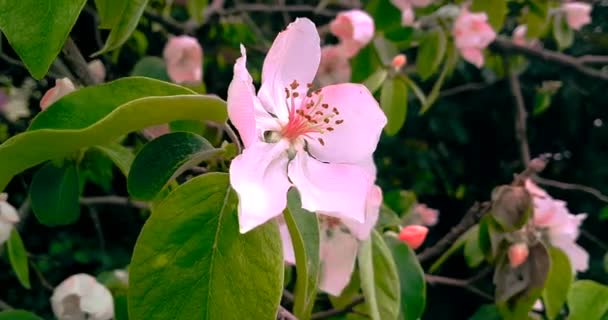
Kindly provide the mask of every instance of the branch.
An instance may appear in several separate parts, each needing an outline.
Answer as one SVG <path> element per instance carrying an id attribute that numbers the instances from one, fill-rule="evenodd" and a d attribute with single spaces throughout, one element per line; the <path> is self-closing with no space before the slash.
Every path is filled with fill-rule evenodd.
<path id="1" fill-rule="evenodd" d="M 578 58 L 561 53 L 544 49 L 518 45 L 509 40 L 503 39 L 497 39 L 491 44 L 491 48 L 499 52 L 521 54 L 532 58 L 555 63 L 564 67 L 570 68 L 584 75 L 594 78 L 606 81 L 608 80 L 608 74 L 590 67 L 585 66 L 583 61 Z"/>
<path id="2" fill-rule="evenodd" d="M 87 63 L 81 53 L 77 46 L 70 36 L 66 41 L 62 50 L 63 57 L 64 57 L 66 64 L 75 76 L 77 81 L 86 86 L 93 85 L 97 82 L 95 80 L 91 75 L 88 69 Z"/>
<path id="3" fill-rule="evenodd" d="M 592 55 L 584 55 L 577 58 L 581 63 L 594 64 L 608 64 L 608 56 Z"/>
<path id="4" fill-rule="evenodd" d="M 446 250 L 463 234 L 474 225 L 479 222 L 482 217 L 488 212 L 491 206 L 490 202 L 487 201 L 482 203 L 475 203 L 467 212 L 459 223 L 455 226 L 441 239 L 437 243 L 431 247 L 427 248 L 419 254 L 417 256 L 421 263 L 425 261 L 440 255 Z"/>
<path id="5" fill-rule="evenodd" d="M 180 23 L 170 18 L 167 18 L 163 16 L 153 12 L 149 10 L 145 10 L 142 15 L 151 21 L 158 23 L 164 27 L 168 32 L 176 34 L 192 34 L 194 30 L 189 25 Z"/>
<path id="6" fill-rule="evenodd" d="M 298 320 L 298 318 L 296 317 L 286 309 L 283 306 L 279 305 L 279 310 L 278 308 L 276 319 L 279 320 Z"/>
<path id="7" fill-rule="evenodd" d="M 568 190 L 575 190 L 584 192 L 590 194 L 595 197 L 600 201 L 608 203 L 608 197 L 598 190 L 594 188 L 584 185 L 567 183 L 550 179 L 539 177 L 541 176 L 533 176 L 532 179 L 536 182 L 542 185 L 550 186 L 561 189 Z"/>
<path id="8" fill-rule="evenodd" d="M 448 277 L 438 276 L 426 274 L 425 276 L 426 282 L 432 285 L 435 284 L 439 284 L 457 287 L 463 288 L 484 298 L 488 300 L 495 300 L 492 296 L 485 292 L 479 289 L 471 284 L 470 280 L 466 280 L 450 278 Z"/>
<path id="9" fill-rule="evenodd" d="M 146 209 L 149 207 L 145 202 L 135 201 L 131 201 L 129 198 L 117 196 L 101 196 L 97 197 L 84 197 L 79 200 L 82 205 L 89 205 L 106 204 L 111 205 L 130 206 L 135 208 Z"/>
<path id="10" fill-rule="evenodd" d="M 481 90 L 486 88 L 492 85 L 492 84 L 481 82 L 477 83 L 468 83 L 450 88 L 440 91 L 439 96 L 440 97 L 446 97 L 459 94 L 464 92 L 471 91 Z"/>
<path id="11" fill-rule="evenodd" d="M 295 12 L 293 13 L 302 12 L 310 12 L 318 15 L 330 17 L 335 17 L 336 12 L 330 10 L 324 9 L 319 9 L 314 6 L 308 5 L 278 5 L 274 4 L 270 5 L 262 4 L 239 4 L 232 8 L 222 10 L 218 10 L 218 13 L 224 15 L 231 15 L 243 12 Z"/>
<path id="12" fill-rule="evenodd" d="M 353 301 L 344 307 L 340 309 L 332 309 L 315 313 L 311 315 L 311 320 L 316 320 L 328 318 L 335 316 L 337 316 L 351 312 L 353 308 L 360 304 L 364 302 L 364 298 L 363 296 L 359 296 L 355 298 L 354 297 Z"/>
<path id="13" fill-rule="evenodd" d="M 503 59 L 506 72 L 508 73 L 508 79 L 509 85 L 515 104 L 515 128 L 516 138 L 519 144 L 520 154 L 522 162 L 526 167 L 530 161 L 530 151 L 527 136 L 527 114 L 520 84 L 518 77 L 509 65 L 508 59 Z"/>

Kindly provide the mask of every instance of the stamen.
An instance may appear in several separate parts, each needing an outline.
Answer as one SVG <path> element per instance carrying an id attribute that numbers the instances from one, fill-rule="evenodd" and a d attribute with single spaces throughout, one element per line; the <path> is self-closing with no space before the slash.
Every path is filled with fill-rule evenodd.
<path id="1" fill-rule="evenodd" d="M 323 139 L 322 138 L 318 138 L 319 143 L 323 146 L 325 145 L 325 143 Z"/>
<path id="2" fill-rule="evenodd" d="M 295 79 L 290 85 L 291 89 L 294 90 L 298 88 L 299 84 Z"/>
<path id="3" fill-rule="evenodd" d="M 336 120 L 335 123 L 337 125 L 339 125 L 345 121 L 342 119 L 338 120 Z"/>

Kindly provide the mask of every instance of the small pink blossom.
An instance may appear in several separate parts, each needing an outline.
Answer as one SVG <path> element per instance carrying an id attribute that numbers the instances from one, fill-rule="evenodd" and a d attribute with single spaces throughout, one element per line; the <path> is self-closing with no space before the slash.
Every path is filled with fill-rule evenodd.
<path id="1" fill-rule="evenodd" d="M 526 36 L 527 32 L 527 26 L 525 25 L 519 25 L 514 29 L 512 37 L 513 37 L 513 42 L 518 45 L 523 46 L 527 44 Z"/>
<path id="2" fill-rule="evenodd" d="M 543 190 L 531 181 L 527 179 L 526 184 L 526 188 L 533 198 L 534 212 L 531 224 L 545 234 L 552 245 L 559 248 L 564 251 L 569 258 L 574 271 L 586 271 L 588 267 L 589 256 L 585 249 L 578 245 L 576 241 L 580 233 L 579 229 L 583 221 L 587 215 L 583 214 L 574 215 L 569 212 L 564 201 L 558 200 L 551 197 Z"/>
<path id="3" fill-rule="evenodd" d="M 487 21 L 487 17 L 486 13 L 471 13 L 464 7 L 454 23 L 453 30 L 453 34 L 456 46 L 465 60 L 473 64 L 479 68 L 484 64 L 483 50 L 496 38 L 496 34 Z"/>
<path id="4" fill-rule="evenodd" d="M 7 241 L 14 227 L 20 220 L 17 210 L 11 204 L 7 202 L 8 196 L 6 193 L 1 193 L 0 196 L 0 245 Z"/>
<path id="5" fill-rule="evenodd" d="M 321 48 L 321 59 L 318 71 L 316 77 L 317 83 L 321 86 L 325 86 L 333 84 L 341 83 L 350 81 L 352 71 L 349 60 L 349 55 L 345 52 L 345 48 L 340 45 L 328 45 Z"/>
<path id="6" fill-rule="evenodd" d="M 410 225 L 402 228 L 398 236 L 401 241 L 405 243 L 413 249 L 415 250 L 420 247 L 426 238 L 428 232 L 428 228 L 423 226 L 417 225 Z"/>
<path id="7" fill-rule="evenodd" d="M 592 8 L 591 4 L 580 2 L 571 2 L 562 4 L 562 10 L 565 12 L 567 24 L 574 30 L 580 30 L 584 26 L 591 23 L 591 14 Z"/>
<path id="8" fill-rule="evenodd" d="M 178 36 L 170 38 L 164 49 L 163 54 L 167 67 L 167 71 L 172 81 L 176 83 L 185 83 L 194 84 L 202 82 L 202 73 L 203 51 L 201 46 L 195 38 L 188 36 Z"/>
<path id="9" fill-rule="evenodd" d="M 334 296 L 339 296 L 350 280 L 354 269 L 360 241 L 368 238 L 379 216 L 379 211 L 382 201 L 382 190 L 377 186 L 373 186 L 367 196 L 365 218 L 363 223 L 347 218 L 339 219 L 331 216 L 319 215 L 320 231 L 320 246 L 321 276 L 319 284 L 319 288 L 323 291 Z M 289 232 L 283 219 L 279 217 L 279 228 L 282 238 L 284 258 L 287 263 L 295 265 L 295 256 Z"/>
<path id="10" fill-rule="evenodd" d="M 350 56 L 355 55 L 359 50 L 370 42 L 374 36 L 375 28 L 373 18 L 367 13 L 361 10 L 352 10 L 340 12 L 330 24 L 330 30 L 341 42 L 341 44 L 347 48 Z"/>
<path id="11" fill-rule="evenodd" d="M 64 78 L 60 79 L 57 79 L 54 87 L 50 89 L 45 93 L 40 102 L 40 109 L 44 110 L 64 96 L 76 90 L 74 85 L 69 78 Z"/>
<path id="12" fill-rule="evenodd" d="M 439 211 L 435 209 L 429 208 L 425 203 L 416 204 L 413 210 L 409 224 L 418 224 L 430 227 L 435 225 L 438 223 Z"/>
<path id="13" fill-rule="evenodd" d="M 96 83 L 100 83 L 104 81 L 106 76 L 106 70 L 104 65 L 102 61 L 98 59 L 95 59 L 88 63 L 87 67 L 91 75 L 95 81 Z"/>
<path id="14" fill-rule="evenodd" d="M 517 243 L 510 246 L 508 250 L 508 255 L 510 266 L 514 268 L 518 267 L 526 261 L 529 254 L 529 250 L 527 244 L 523 243 Z"/>
<path id="15" fill-rule="evenodd" d="M 407 56 L 403 54 L 398 54 L 392 59 L 391 63 L 391 67 L 396 70 L 401 70 L 407 63 Z"/>
<path id="16" fill-rule="evenodd" d="M 114 304 L 112 295 L 110 291 L 93 277 L 87 274 L 77 274 L 69 277 L 56 287 L 51 298 L 51 305 L 56 318 L 60 320 L 86 319 L 99 320 L 111 320 L 114 316 Z"/>
<path id="17" fill-rule="evenodd" d="M 365 220 L 365 197 L 373 182 L 373 178 L 365 164 L 371 159 L 387 119 L 371 93 L 362 85 L 349 83 L 327 86 L 317 90 L 310 86 L 319 67 L 321 52 L 319 35 L 314 24 L 306 18 L 299 18 L 278 35 L 265 58 L 262 73 L 262 83 L 257 96 L 246 66 L 246 50 L 241 46 L 242 56 L 235 62 L 233 79 L 228 90 L 228 112 L 231 121 L 238 130 L 245 147 L 243 152 L 232 161 L 230 168 L 230 183 L 239 196 L 239 217 L 240 231 L 244 233 L 269 220 L 280 215 L 286 206 L 286 193 L 292 185 L 300 192 L 303 208 L 312 212 L 321 212 L 337 218 L 350 218 L 360 222 Z"/>
<path id="18" fill-rule="evenodd" d="M 425 7 L 431 4 L 435 0 L 391 0 L 391 3 L 401 11 L 402 16 L 401 21 L 403 26 L 410 26 L 414 25 L 415 19 L 414 7 Z"/>

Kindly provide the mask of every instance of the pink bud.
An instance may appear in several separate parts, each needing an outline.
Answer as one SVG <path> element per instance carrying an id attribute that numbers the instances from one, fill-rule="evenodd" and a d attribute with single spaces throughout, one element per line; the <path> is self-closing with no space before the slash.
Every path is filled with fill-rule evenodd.
<path id="1" fill-rule="evenodd" d="M 91 74 L 91 75 L 97 83 L 99 83 L 103 82 L 106 76 L 106 72 L 104 64 L 99 59 L 95 59 L 88 63 L 88 69 Z"/>
<path id="2" fill-rule="evenodd" d="M 589 24 L 591 21 L 591 16 L 590 16 L 592 9 L 591 5 L 587 3 L 577 2 L 570 2 L 562 5 L 562 9 L 565 13 L 567 22 L 570 27 L 575 30 L 579 30 L 585 25 Z"/>
<path id="3" fill-rule="evenodd" d="M 402 228 L 399 235 L 399 239 L 415 250 L 421 246 L 425 239 L 428 233 L 428 228 L 423 226 L 417 225 L 410 225 Z"/>
<path id="4" fill-rule="evenodd" d="M 348 11 L 340 12 L 330 24 L 330 31 L 345 44 L 358 50 L 369 43 L 374 36 L 375 28 L 374 22 L 371 16 L 362 10 L 350 10 Z"/>
<path id="5" fill-rule="evenodd" d="M 63 78 L 61 79 L 57 79 L 54 87 L 50 89 L 45 93 L 40 102 L 40 106 L 42 110 L 44 110 L 61 98 L 66 95 L 74 91 L 75 91 L 75 87 L 69 78 Z"/>
<path id="6" fill-rule="evenodd" d="M 462 55 L 463 59 L 479 67 L 483 66 L 484 62 L 484 58 L 482 50 L 486 48 L 496 38 L 496 34 L 492 28 L 488 23 L 488 19 L 486 13 L 471 13 L 465 8 L 463 8 L 454 23 L 452 32 L 454 37 L 456 46 Z"/>
<path id="7" fill-rule="evenodd" d="M 167 67 L 167 71 L 173 82 L 180 83 L 185 83 L 196 84 L 201 82 L 202 78 L 202 65 L 203 53 L 202 48 L 195 38 L 188 36 L 177 36 L 170 39 L 164 49 L 163 54 Z"/>
<path id="8" fill-rule="evenodd" d="M 397 54 L 393 59 L 391 63 L 391 65 L 394 69 L 399 70 L 403 68 L 406 65 L 407 61 L 407 57 L 403 54 Z"/>
<path id="9" fill-rule="evenodd" d="M 518 45 L 525 46 L 526 44 L 527 25 L 518 25 L 514 30 L 512 35 L 513 37 L 513 42 Z"/>
<path id="10" fill-rule="evenodd" d="M 350 81 L 352 70 L 348 59 L 350 55 L 347 48 L 342 45 L 333 46 L 331 45 L 322 47 L 321 52 L 321 60 L 316 77 L 318 84 L 322 87 L 333 84 L 336 84 Z"/>
<path id="11" fill-rule="evenodd" d="M 517 243 L 510 246 L 508 252 L 508 256 L 510 265 L 512 268 L 516 268 L 522 264 L 526 261 L 529 254 L 528 246 L 524 243 Z"/>

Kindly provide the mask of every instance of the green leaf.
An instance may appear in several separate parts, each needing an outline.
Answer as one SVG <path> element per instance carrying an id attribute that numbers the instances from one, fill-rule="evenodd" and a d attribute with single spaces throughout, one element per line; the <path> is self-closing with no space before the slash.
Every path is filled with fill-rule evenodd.
<path id="1" fill-rule="evenodd" d="M 433 273 L 437 272 L 443 263 L 445 263 L 449 257 L 453 255 L 456 251 L 463 247 L 468 239 L 474 231 L 473 227 L 466 231 L 467 232 L 462 235 L 451 245 L 449 249 L 444 252 L 431 266 L 428 271 L 429 273 Z"/>
<path id="2" fill-rule="evenodd" d="M 142 150 L 138 153 L 129 172 L 127 185 L 129 193 L 133 198 L 144 200 L 153 200 L 162 189 L 174 179 L 186 170 L 204 161 L 221 152 L 221 149 L 215 149 L 207 140 L 200 136 L 189 132 L 177 132 L 164 135 L 146 144 Z"/>
<path id="3" fill-rule="evenodd" d="M 208 4 L 208 0 L 190 0 L 186 2 L 187 6 L 188 12 L 191 18 L 198 23 L 202 23 L 204 16 L 204 10 Z"/>
<path id="4" fill-rule="evenodd" d="M 369 239 L 361 243 L 358 256 L 358 262 L 361 285 L 363 293 L 366 302 L 369 307 L 369 315 L 372 320 L 388 320 L 395 319 L 399 316 L 400 296 L 400 289 L 399 278 L 394 260 L 390 251 L 379 233 L 374 230 Z"/>
<path id="5" fill-rule="evenodd" d="M 542 37 L 545 33 L 548 25 L 549 19 L 549 1 L 528 1 L 528 10 L 525 10 L 523 16 L 524 22 L 527 26 L 527 37 L 532 39 Z"/>
<path id="6" fill-rule="evenodd" d="M 146 56 L 139 60 L 136 64 L 131 72 L 131 76 L 140 76 L 147 77 L 163 81 L 171 81 L 169 76 L 167 72 L 166 65 L 163 59 L 159 57 L 153 56 Z"/>
<path id="7" fill-rule="evenodd" d="M 535 95 L 534 100 L 533 115 L 535 116 L 539 115 L 543 113 L 550 107 L 553 95 L 551 93 L 541 92 L 542 91 L 537 91 Z"/>
<path id="8" fill-rule="evenodd" d="M 65 157 L 83 148 L 98 145 L 104 145 L 117 139 L 127 133 L 147 127 L 177 120 L 206 120 L 222 123 L 227 119 L 226 103 L 217 97 L 201 95 L 187 95 L 167 97 L 148 97 L 135 100 L 119 105 L 107 103 L 107 99 L 118 102 L 122 99 L 110 96 L 104 99 L 100 98 L 100 93 L 112 94 L 113 90 L 106 90 L 113 85 L 102 85 L 97 87 L 83 89 L 63 98 L 37 117 L 31 127 L 37 129 L 17 135 L 0 145 L 0 157 L 5 160 L 0 168 L 0 189 L 1 191 L 15 174 L 50 159 Z M 149 79 L 132 78 L 121 83 L 126 87 L 115 91 L 125 94 L 122 90 L 127 89 L 134 83 L 147 84 L 157 83 L 157 89 L 162 89 L 157 94 L 178 92 L 185 89 Z M 92 109 L 83 110 L 91 101 L 87 97 L 102 99 L 97 106 L 104 110 Z M 63 129 L 61 130 L 41 130 L 46 127 Z M 141 93 L 146 92 L 139 89 L 132 89 Z M 176 90 L 162 90 L 172 87 Z M 120 87 L 119 80 L 114 85 Z M 84 94 L 80 92 L 88 92 L 92 94 Z M 49 116 L 41 116 L 48 112 Z M 82 107 L 79 113 L 77 107 Z"/>
<path id="9" fill-rule="evenodd" d="M 61 164 L 57 164 L 50 161 L 37 171 L 32 180 L 30 188 L 30 194 L 32 210 L 39 221 L 44 225 L 51 226 L 67 225 L 77 221 L 80 215 L 80 206 L 79 201 L 80 193 L 78 172 L 74 161 L 65 161 Z"/>
<path id="10" fill-rule="evenodd" d="M 179 187 L 155 207 L 144 227 L 135 246 L 132 262 L 130 266 L 129 315 L 130 319 L 275 319 L 283 288 L 283 263 L 281 241 L 278 229 L 273 221 L 244 234 L 240 234 L 237 216 L 237 197 L 230 187 L 228 174 L 212 173 L 195 177 Z"/>
<path id="11" fill-rule="evenodd" d="M 100 21 L 99 29 L 110 29 L 114 27 L 119 21 L 126 6 L 129 1 L 119 0 L 95 0 L 95 3 L 99 17 Z"/>
<path id="12" fill-rule="evenodd" d="M 375 27 L 377 31 L 381 31 L 401 27 L 401 13 L 399 9 L 393 5 L 390 1 L 382 0 L 370 0 L 365 7 L 365 11 L 372 15 L 373 19 L 375 23 Z"/>
<path id="13" fill-rule="evenodd" d="M 377 70 L 364 81 L 363 83 L 369 90 L 372 94 L 376 92 L 382 85 L 386 79 L 388 74 L 387 70 L 384 68 L 380 68 Z"/>
<path id="14" fill-rule="evenodd" d="M 381 34 L 375 36 L 373 40 L 373 44 L 377 55 L 383 65 L 390 65 L 393 59 L 399 52 L 398 48 L 396 47 L 394 43 L 388 40 Z"/>
<path id="15" fill-rule="evenodd" d="M 40 317 L 35 314 L 25 310 L 7 310 L 0 312 L 0 320 L 42 320 L 44 319 Z"/>
<path id="16" fill-rule="evenodd" d="M 103 48 L 99 51 L 93 54 L 95 56 L 115 49 L 121 46 L 131 35 L 135 29 L 144 10 L 149 0 L 131 0 L 129 1 L 125 1 L 127 4 L 118 17 L 109 35 Z"/>
<path id="17" fill-rule="evenodd" d="M 476 12 L 484 12 L 487 14 L 489 23 L 492 27 L 497 33 L 501 30 L 508 12 L 507 4 L 507 0 L 473 0 L 471 7 L 471 11 Z"/>
<path id="18" fill-rule="evenodd" d="M 297 275 L 295 288 L 294 314 L 298 319 L 309 319 L 315 301 L 320 268 L 319 245 L 320 238 L 318 221 L 315 214 L 302 209 L 301 203 L 298 192 L 292 188 L 288 194 L 288 210 L 285 210 L 284 216 L 291 238 L 296 260 L 296 269 Z"/>
<path id="19" fill-rule="evenodd" d="M 416 59 L 416 69 L 421 78 L 425 80 L 432 76 L 438 68 L 443 60 L 446 52 L 447 44 L 447 38 L 445 33 L 441 27 L 437 27 L 426 33 L 421 42 Z"/>
<path id="20" fill-rule="evenodd" d="M 388 120 L 387 125 L 384 127 L 385 133 L 391 136 L 397 134 L 405 122 L 407 113 L 407 106 L 408 102 L 407 98 L 408 90 L 403 81 L 398 78 L 394 78 L 384 82 L 381 93 L 380 104 Z"/>
<path id="21" fill-rule="evenodd" d="M 464 255 L 466 263 L 469 267 L 474 268 L 480 265 L 484 260 L 485 256 L 480 246 L 479 240 L 479 225 L 476 225 L 467 231 L 467 238 L 464 245 Z"/>
<path id="22" fill-rule="evenodd" d="M 557 43 L 560 50 L 566 49 L 572 45 L 574 41 L 574 32 L 568 25 L 566 21 L 563 13 L 559 13 L 554 15 L 553 26 L 553 35 Z"/>
<path id="23" fill-rule="evenodd" d="M 551 260 L 551 265 L 544 289 L 542 295 L 544 306 L 546 311 L 546 315 L 550 320 L 556 318 L 559 314 L 566 300 L 569 289 L 573 279 L 573 273 L 568 256 L 561 250 L 553 247 L 548 249 Z"/>
<path id="24" fill-rule="evenodd" d="M 95 146 L 94 148 L 100 151 L 110 159 L 113 161 L 113 162 L 126 177 L 128 176 L 131 166 L 135 157 L 132 150 L 117 143 L 109 143 L 111 144 L 101 145 Z"/>
<path id="25" fill-rule="evenodd" d="M 30 283 L 28 262 L 27 253 L 22 240 L 17 230 L 14 227 L 7 242 L 7 246 L 9 261 L 19 281 L 24 288 L 30 289 Z"/>
<path id="26" fill-rule="evenodd" d="M 590 280 L 580 280 L 573 283 L 567 295 L 567 301 L 570 312 L 569 320 L 578 320 L 601 319 L 608 313 L 608 287 Z"/>
<path id="27" fill-rule="evenodd" d="M 491 305 L 487 304 L 486 305 L 482 305 L 475 313 L 469 320 L 502 320 L 502 318 L 498 310 L 495 305 Z"/>
<path id="28" fill-rule="evenodd" d="M 454 47 L 450 47 L 447 51 L 447 57 L 442 70 L 438 78 L 435 82 L 429 94 L 426 98 L 426 101 L 422 102 L 422 107 L 418 114 L 422 115 L 427 112 L 439 97 L 440 91 L 447 76 L 454 67 L 458 60 L 458 56 L 457 52 Z"/>
<path id="29" fill-rule="evenodd" d="M 60 52 L 86 1 L 82 0 L 58 1 L 24 0 L 19 1 L 9 0 L 0 0 L 0 29 L 34 78 L 39 79 L 43 78 L 48 71 L 50 66 Z"/>
<path id="30" fill-rule="evenodd" d="M 426 302 L 426 284 L 424 272 L 417 258 L 415 253 L 411 248 L 392 236 L 385 236 L 384 239 L 391 251 L 398 270 L 401 292 L 401 313 L 404 319 L 420 319 L 424 311 Z"/>
<path id="31" fill-rule="evenodd" d="M 414 94 L 419 101 L 421 105 L 426 105 L 427 98 L 422 90 L 417 84 L 408 77 L 405 75 L 401 75 L 399 76 L 406 85 L 407 87 L 411 89 Z"/>

